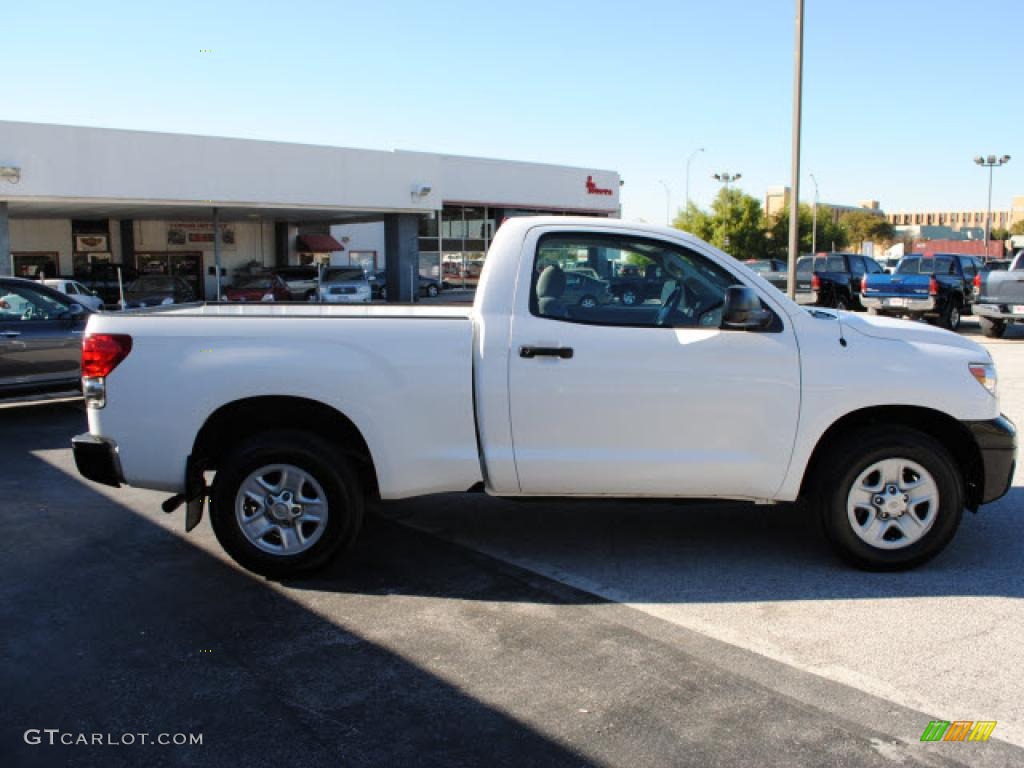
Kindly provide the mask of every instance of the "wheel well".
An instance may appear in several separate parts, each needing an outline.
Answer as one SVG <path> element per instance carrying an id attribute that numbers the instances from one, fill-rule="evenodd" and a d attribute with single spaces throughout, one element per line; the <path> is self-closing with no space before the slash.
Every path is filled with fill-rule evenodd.
<path id="1" fill-rule="evenodd" d="M 801 496 L 806 496 L 813 480 L 817 475 L 819 465 L 830 449 L 852 431 L 868 426 L 904 426 L 926 433 L 942 444 L 950 453 L 960 469 L 965 483 L 966 506 L 973 511 L 981 504 L 984 484 L 984 467 L 979 447 L 966 427 L 948 414 L 930 408 L 910 406 L 877 406 L 852 412 L 835 422 L 820 438 L 806 467 L 801 487 Z"/>
<path id="2" fill-rule="evenodd" d="M 238 400 L 223 406 L 210 415 L 197 435 L 191 454 L 203 469 L 216 470 L 220 461 L 234 444 L 257 433 L 282 428 L 310 432 L 335 445 L 351 460 L 365 493 L 374 498 L 379 498 L 379 488 L 373 459 L 363 436 L 350 419 L 332 407 L 310 399 L 287 396 L 261 396 Z"/>

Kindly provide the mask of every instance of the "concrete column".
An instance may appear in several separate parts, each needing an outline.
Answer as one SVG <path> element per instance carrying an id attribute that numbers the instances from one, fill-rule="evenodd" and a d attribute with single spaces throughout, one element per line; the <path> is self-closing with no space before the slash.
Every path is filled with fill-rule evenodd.
<path id="1" fill-rule="evenodd" d="M 386 280 L 388 301 L 406 303 L 411 302 L 418 291 L 419 254 L 418 247 L 419 216 L 415 214 L 393 214 L 385 216 Z"/>
<path id="2" fill-rule="evenodd" d="M 8 204 L 5 202 L 0 202 L 0 275 L 9 276 L 13 273 L 12 259 L 11 255 Z"/>
<path id="3" fill-rule="evenodd" d="M 289 262 L 289 226 L 287 222 L 281 221 L 275 221 L 274 226 L 274 262 L 275 266 L 280 267 L 288 266 Z"/>
<path id="4" fill-rule="evenodd" d="M 135 236 L 134 220 L 130 219 L 123 219 L 119 221 L 120 239 L 120 253 L 111 256 L 119 256 L 123 270 L 133 269 L 135 265 Z"/>

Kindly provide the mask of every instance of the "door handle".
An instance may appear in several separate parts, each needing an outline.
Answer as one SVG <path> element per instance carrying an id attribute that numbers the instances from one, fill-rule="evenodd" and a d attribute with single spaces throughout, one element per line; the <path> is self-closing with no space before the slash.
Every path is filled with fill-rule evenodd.
<path id="1" fill-rule="evenodd" d="M 562 359 L 571 359 L 574 354 L 574 350 L 570 347 L 550 347 L 522 346 L 520 349 L 520 357 L 530 359 L 537 357 L 556 357 Z"/>

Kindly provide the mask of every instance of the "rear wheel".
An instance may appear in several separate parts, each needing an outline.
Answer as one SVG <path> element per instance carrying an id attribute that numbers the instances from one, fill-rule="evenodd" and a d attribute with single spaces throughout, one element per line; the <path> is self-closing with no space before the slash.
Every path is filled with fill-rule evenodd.
<path id="1" fill-rule="evenodd" d="M 433 298 L 437 297 L 439 292 L 437 285 L 433 284 L 428 284 L 426 289 L 426 293 L 428 297 Z"/>
<path id="2" fill-rule="evenodd" d="M 246 569 L 270 577 L 296 576 L 323 566 L 340 551 L 353 543 L 361 527 L 363 514 L 363 499 L 356 476 L 336 447 L 313 435 L 292 431 L 275 431 L 260 434 L 246 440 L 232 451 L 217 472 L 210 500 L 210 517 L 215 534 L 227 553 Z"/>
<path id="3" fill-rule="evenodd" d="M 984 317 L 978 317 L 979 323 L 984 336 L 990 338 L 1003 338 L 1007 328 L 1007 323 L 1002 320 L 994 320 Z"/>
<path id="4" fill-rule="evenodd" d="M 635 306 L 639 301 L 639 294 L 634 288 L 626 288 L 623 292 L 621 298 L 622 304 L 629 306 Z"/>
<path id="5" fill-rule="evenodd" d="M 960 300 L 955 297 L 949 297 L 939 319 L 939 324 L 945 329 L 956 331 L 960 325 L 962 309 Z"/>
<path id="6" fill-rule="evenodd" d="M 840 445 L 832 449 L 819 466 L 816 495 L 824 531 L 834 550 L 849 563 L 866 570 L 899 570 L 914 567 L 934 557 L 949 543 L 959 526 L 963 508 L 963 487 L 960 471 L 947 450 L 931 436 L 906 427 L 871 427 L 848 434 Z"/>
<path id="7" fill-rule="evenodd" d="M 586 295 L 580 299 L 579 306 L 588 309 L 596 307 L 598 303 L 597 298 L 591 295 Z"/>
<path id="8" fill-rule="evenodd" d="M 848 310 L 850 306 L 849 301 L 846 297 L 841 295 L 837 295 L 834 300 L 833 307 L 838 310 L 844 311 Z"/>

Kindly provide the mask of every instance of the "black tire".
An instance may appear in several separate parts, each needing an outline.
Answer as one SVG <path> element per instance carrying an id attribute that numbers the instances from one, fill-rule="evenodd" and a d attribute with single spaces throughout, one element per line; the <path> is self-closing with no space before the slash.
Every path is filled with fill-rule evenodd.
<path id="1" fill-rule="evenodd" d="M 622 291 L 621 301 L 623 305 L 629 306 L 633 306 L 639 303 L 639 291 L 633 288 L 627 288 Z"/>
<path id="2" fill-rule="evenodd" d="M 216 537 L 227 553 L 244 568 L 267 577 L 278 578 L 302 575 L 324 566 L 341 551 L 350 547 L 357 537 L 363 521 L 364 503 L 358 480 L 346 459 L 336 447 L 314 435 L 303 432 L 282 430 L 262 433 L 245 440 L 234 448 L 217 471 L 210 498 L 210 519 Z M 235 509 L 236 494 L 248 476 L 261 467 L 274 464 L 290 464 L 313 476 L 323 490 L 327 504 L 327 519 L 323 532 L 311 547 L 295 555 L 272 554 L 254 545 L 242 531 Z"/>
<path id="3" fill-rule="evenodd" d="M 960 299 L 954 296 L 950 296 L 947 300 L 939 318 L 938 324 L 942 327 L 948 330 L 955 331 L 959 329 L 962 313 L 962 307 Z"/>
<path id="4" fill-rule="evenodd" d="M 834 298 L 832 305 L 835 309 L 843 311 L 850 309 L 850 304 L 848 299 L 844 296 L 838 293 Z"/>
<path id="5" fill-rule="evenodd" d="M 437 285 L 433 284 L 428 284 L 426 291 L 427 297 L 434 298 L 438 296 L 439 292 Z"/>
<path id="6" fill-rule="evenodd" d="M 596 297 L 592 295 L 585 295 L 580 299 L 578 303 L 580 307 L 587 308 L 594 308 L 598 306 L 598 301 Z"/>
<path id="7" fill-rule="evenodd" d="M 983 335 L 989 338 L 1002 338 L 1007 330 L 1008 324 L 1002 320 L 993 320 L 983 317 L 978 318 Z"/>
<path id="8" fill-rule="evenodd" d="M 387 291 L 386 287 L 382 287 L 380 291 L 380 299 L 386 301 L 387 299 Z"/>
<path id="9" fill-rule="evenodd" d="M 893 571 L 910 569 L 930 560 L 942 551 L 953 537 L 961 521 L 964 503 L 963 483 L 959 467 L 945 448 L 931 436 L 911 428 L 899 426 L 885 427 L 878 426 L 860 429 L 845 435 L 841 443 L 829 451 L 818 466 L 812 501 L 818 506 L 823 531 L 833 549 L 843 560 L 860 569 L 872 571 Z M 854 532 L 847 511 L 847 501 L 852 487 L 862 473 L 874 463 L 888 458 L 903 458 L 918 463 L 931 474 L 939 492 L 939 508 L 931 527 L 918 541 L 898 549 L 883 549 L 871 546 Z"/>

